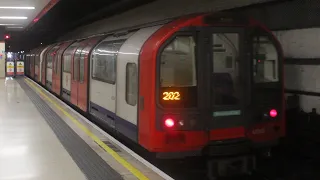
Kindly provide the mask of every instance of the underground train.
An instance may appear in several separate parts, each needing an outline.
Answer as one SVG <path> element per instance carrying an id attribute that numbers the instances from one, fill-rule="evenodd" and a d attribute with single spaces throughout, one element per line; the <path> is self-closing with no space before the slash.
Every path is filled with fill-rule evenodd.
<path id="1" fill-rule="evenodd" d="M 113 130 L 161 158 L 181 158 L 189 156 L 224 156 L 242 154 L 262 149 L 268 149 L 276 146 L 285 135 L 283 58 L 280 44 L 269 30 L 263 25 L 252 18 L 224 12 L 194 14 L 160 22 L 125 28 L 92 36 L 87 38 L 58 42 L 48 46 L 36 48 L 28 53 L 26 59 L 26 75 L 51 92 L 83 113 L 87 114 L 104 127 Z"/>

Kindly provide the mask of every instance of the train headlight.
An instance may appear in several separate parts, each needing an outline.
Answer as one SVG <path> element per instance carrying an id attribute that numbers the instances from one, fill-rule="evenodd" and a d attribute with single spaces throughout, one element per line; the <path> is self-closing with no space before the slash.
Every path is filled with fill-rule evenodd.
<path id="1" fill-rule="evenodd" d="M 272 110 L 271 109 L 269 113 L 270 117 L 274 118 L 278 115 L 277 110 L 273 109 Z"/>
<path id="2" fill-rule="evenodd" d="M 174 127 L 175 123 L 173 119 L 172 118 L 168 118 L 166 119 L 165 119 L 164 123 L 166 127 L 170 128 Z"/>

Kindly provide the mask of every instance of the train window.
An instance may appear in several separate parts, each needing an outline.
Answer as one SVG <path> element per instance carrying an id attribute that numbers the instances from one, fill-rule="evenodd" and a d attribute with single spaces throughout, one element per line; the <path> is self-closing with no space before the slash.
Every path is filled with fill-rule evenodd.
<path id="1" fill-rule="evenodd" d="M 238 60 L 239 52 L 239 35 L 236 33 L 213 33 L 213 72 L 212 76 L 213 82 L 213 91 L 214 97 L 213 95 L 214 100 L 213 101 L 215 106 L 226 105 L 233 105 L 238 104 L 241 93 L 241 88 L 239 78 L 239 58 Z"/>
<path id="2" fill-rule="evenodd" d="M 40 62 L 39 58 L 39 54 L 36 54 L 35 57 L 35 65 L 39 65 L 39 60 Z"/>
<path id="3" fill-rule="evenodd" d="M 82 49 L 84 48 L 80 47 L 76 50 L 74 57 L 73 72 L 73 80 L 74 80 L 78 81 L 79 79 L 79 63 Z"/>
<path id="4" fill-rule="evenodd" d="M 92 78 L 96 80 L 106 82 L 111 84 L 115 84 L 116 76 L 116 61 L 119 50 L 121 46 L 124 42 L 124 40 L 120 40 L 122 41 L 118 41 L 106 42 L 108 41 L 103 42 L 97 46 L 94 50 L 92 54 Z"/>
<path id="5" fill-rule="evenodd" d="M 80 74 L 79 80 L 80 82 L 84 82 L 84 78 L 85 66 L 85 52 L 86 51 L 82 50 L 80 58 L 80 70 L 79 74 Z"/>
<path id="6" fill-rule="evenodd" d="M 79 61 L 78 60 L 80 59 L 76 58 L 78 59 L 74 58 L 73 71 L 73 80 L 77 81 L 78 80 L 79 72 Z"/>
<path id="7" fill-rule="evenodd" d="M 176 37 L 174 41 L 167 46 L 164 50 L 161 55 L 161 62 L 160 81 L 161 87 L 176 87 L 195 86 L 197 85 L 196 74 L 195 46 L 194 38 L 190 36 L 182 36 L 180 37 Z"/>
<path id="8" fill-rule="evenodd" d="M 56 74 L 60 74 L 61 70 L 60 72 L 61 68 L 60 70 L 61 66 L 61 54 L 59 51 L 57 58 L 57 64 L 60 66 L 56 66 Z"/>
<path id="9" fill-rule="evenodd" d="M 167 107 L 173 108 L 190 107 L 197 107 L 197 80 L 196 61 L 195 50 L 196 44 L 193 36 L 177 36 L 172 42 L 168 44 L 160 54 L 160 77 L 159 81 L 160 87 L 160 102 L 162 106 Z"/>
<path id="10" fill-rule="evenodd" d="M 79 42 L 75 42 L 77 43 L 73 43 L 70 47 L 66 48 L 68 49 L 64 52 L 63 57 L 63 72 L 67 73 L 71 73 L 71 65 L 73 53 L 75 49 L 76 49 L 79 44 Z"/>
<path id="11" fill-rule="evenodd" d="M 71 73 L 71 61 L 72 55 L 70 54 L 66 54 L 68 55 L 64 55 L 64 60 L 63 58 L 64 62 L 63 64 L 64 66 L 64 72 L 69 73 Z"/>
<path id="12" fill-rule="evenodd" d="M 47 58 L 47 68 L 53 69 L 52 68 L 52 63 L 53 55 L 50 53 L 48 53 Z"/>
<path id="13" fill-rule="evenodd" d="M 253 70 L 254 82 L 257 83 L 278 82 L 279 80 L 278 72 L 278 68 L 279 60 L 278 53 L 275 46 L 269 38 L 265 36 L 255 36 L 253 40 L 254 51 Z"/>
<path id="14" fill-rule="evenodd" d="M 51 66 L 53 66 L 52 62 L 53 64 L 53 58 L 55 57 L 56 51 L 59 47 L 60 46 L 56 46 L 50 50 L 47 55 L 47 68 L 48 68 L 52 69 L 53 67 Z"/>
<path id="15" fill-rule="evenodd" d="M 137 104 L 138 84 L 138 78 L 137 65 L 134 63 L 128 63 L 126 66 L 126 102 L 130 105 L 134 106 Z"/>
<path id="16" fill-rule="evenodd" d="M 55 74 L 58 74 L 58 58 L 59 54 L 55 54 L 57 55 L 54 57 L 55 59 L 54 63 L 55 62 L 54 68 Z"/>

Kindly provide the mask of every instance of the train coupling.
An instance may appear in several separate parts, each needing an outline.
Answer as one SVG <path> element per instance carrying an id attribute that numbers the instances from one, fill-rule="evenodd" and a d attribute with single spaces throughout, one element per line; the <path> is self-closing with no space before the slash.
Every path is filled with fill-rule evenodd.
<path id="1" fill-rule="evenodd" d="M 254 155 L 247 155 L 243 156 L 231 157 L 217 158 L 213 158 L 208 160 L 207 163 L 207 175 L 209 180 L 217 180 L 218 178 L 225 177 L 229 177 L 243 175 L 247 174 L 253 171 L 256 167 L 256 159 Z"/>

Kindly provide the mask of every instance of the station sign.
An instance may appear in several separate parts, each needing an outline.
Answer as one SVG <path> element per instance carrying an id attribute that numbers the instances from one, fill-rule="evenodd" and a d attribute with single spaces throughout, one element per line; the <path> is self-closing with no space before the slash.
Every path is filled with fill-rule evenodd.
<path id="1" fill-rule="evenodd" d="M 7 72 L 7 76 L 14 76 L 14 72 L 15 74 L 14 69 L 14 65 L 15 67 L 14 62 L 8 61 L 6 64 L 7 71 L 5 72 Z"/>
<path id="2" fill-rule="evenodd" d="M 19 75 L 24 75 L 24 62 L 22 61 L 17 61 L 17 69 L 16 74 Z"/>

